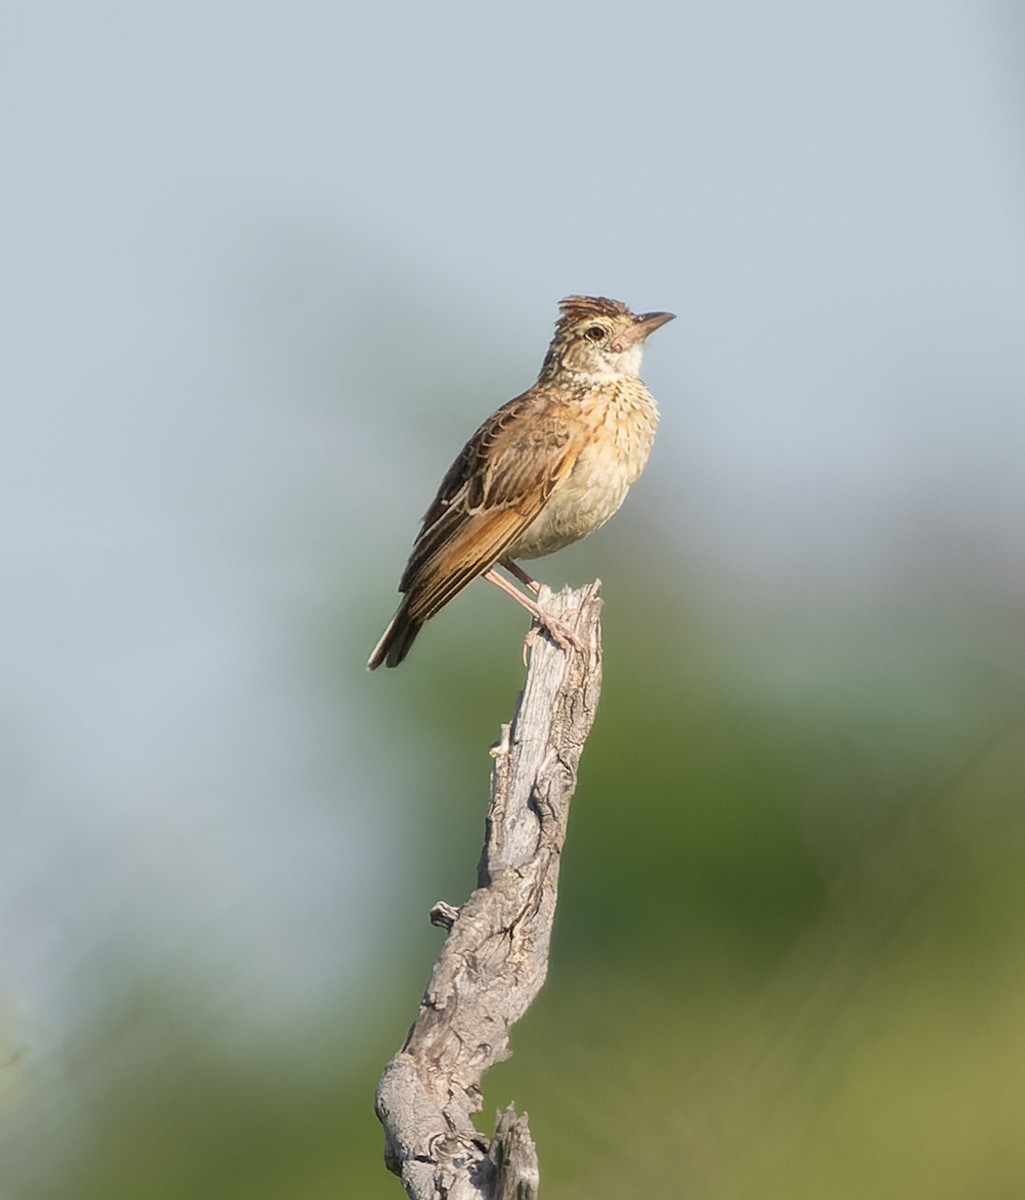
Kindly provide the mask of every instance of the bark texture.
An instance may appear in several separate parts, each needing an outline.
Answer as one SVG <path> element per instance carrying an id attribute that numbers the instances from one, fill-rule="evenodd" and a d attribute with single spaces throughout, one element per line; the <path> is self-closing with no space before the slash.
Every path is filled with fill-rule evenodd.
<path id="1" fill-rule="evenodd" d="M 539 600 L 544 611 L 571 627 L 586 647 L 586 654 L 561 649 L 543 634 L 534 640 L 525 685 L 511 724 L 503 727 L 494 755 L 485 842 L 478 867 L 477 888 L 459 910 L 441 902 L 432 909 L 431 921 L 449 930 L 405 1044 L 387 1066 L 378 1084 L 376 1109 L 385 1131 L 385 1160 L 414 1200 L 533 1200 L 539 1188 L 538 1160 L 526 1117 L 509 1108 L 498 1115 L 495 1134 L 490 1138 L 476 1130 L 471 1116 L 481 1108 L 481 1082 L 488 1069 L 509 1056 L 509 1031 L 531 1004 L 544 982 L 556 904 L 560 860 L 581 751 L 594 719 L 601 684 L 600 581 L 554 595 L 543 587 Z"/>

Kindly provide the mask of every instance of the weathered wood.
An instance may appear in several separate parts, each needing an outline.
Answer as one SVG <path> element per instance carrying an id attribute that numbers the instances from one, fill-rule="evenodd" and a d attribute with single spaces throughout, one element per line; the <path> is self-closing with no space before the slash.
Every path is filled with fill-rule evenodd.
<path id="1" fill-rule="evenodd" d="M 508 1033 L 535 998 L 544 981 L 557 896 L 559 866 L 580 755 L 594 719 L 601 685 L 600 580 L 583 588 L 554 595 L 543 587 L 539 600 L 544 610 L 573 629 L 587 648 L 586 655 L 557 647 L 547 636 L 537 635 L 532 646 L 526 681 L 511 725 L 504 726 L 494 756 L 485 841 L 478 867 L 477 888 L 459 910 L 441 902 L 432 909 L 431 921 L 449 930 L 406 1043 L 388 1064 L 378 1084 L 376 1110 L 385 1130 L 385 1161 L 415 1200 L 533 1200 L 538 1190 L 538 1160 L 526 1119 L 509 1108 L 499 1115 L 493 1139 L 476 1130 L 471 1115 L 481 1108 L 481 1082 L 488 1069 L 509 1056 Z"/>

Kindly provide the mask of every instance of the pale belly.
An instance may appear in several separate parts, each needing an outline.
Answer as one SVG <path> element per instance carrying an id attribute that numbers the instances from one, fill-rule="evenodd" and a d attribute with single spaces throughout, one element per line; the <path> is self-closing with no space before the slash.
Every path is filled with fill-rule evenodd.
<path id="1" fill-rule="evenodd" d="M 509 558 L 536 558 L 552 553 L 598 529 L 618 511 L 630 487 L 640 474 L 647 460 L 651 444 L 649 440 L 645 446 L 630 446 L 630 457 L 612 452 L 607 445 L 602 453 L 590 448 L 581 454 L 568 478 L 556 489 L 539 515 L 507 551 Z"/>

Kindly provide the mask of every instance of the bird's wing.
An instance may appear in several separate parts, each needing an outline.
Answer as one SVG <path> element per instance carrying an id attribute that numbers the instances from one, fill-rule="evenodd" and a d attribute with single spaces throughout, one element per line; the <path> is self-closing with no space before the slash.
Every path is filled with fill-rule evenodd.
<path id="1" fill-rule="evenodd" d="M 499 409 L 472 437 L 449 470 L 425 518 L 399 587 L 406 595 L 406 610 L 417 620 L 427 620 L 476 577 L 489 570 L 545 506 L 555 487 L 570 473 L 581 448 L 560 404 L 544 403 L 528 392 Z"/>

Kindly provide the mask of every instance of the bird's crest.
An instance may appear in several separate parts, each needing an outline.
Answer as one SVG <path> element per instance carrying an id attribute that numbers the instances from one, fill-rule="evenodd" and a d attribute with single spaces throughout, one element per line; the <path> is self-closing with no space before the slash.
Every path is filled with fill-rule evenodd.
<path id="1" fill-rule="evenodd" d="M 577 295 L 570 295 L 559 302 L 559 310 L 563 314 L 558 324 L 560 331 L 587 319 L 600 316 L 613 318 L 629 315 L 630 310 L 621 302 L 604 297 L 596 297 Z"/>

